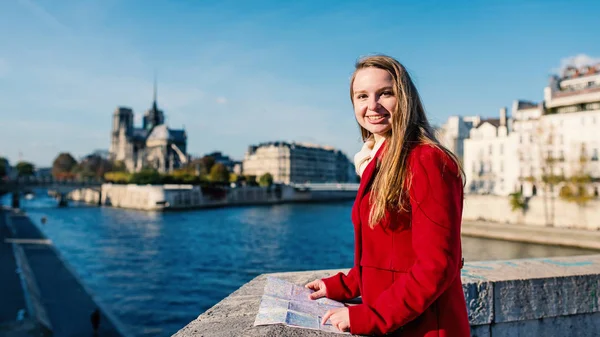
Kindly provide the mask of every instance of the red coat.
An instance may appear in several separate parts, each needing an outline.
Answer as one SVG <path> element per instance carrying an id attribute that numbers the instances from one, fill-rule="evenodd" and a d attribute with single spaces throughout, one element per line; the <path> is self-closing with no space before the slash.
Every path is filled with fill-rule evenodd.
<path id="1" fill-rule="evenodd" d="M 470 328 L 460 274 L 462 252 L 460 234 L 463 200 L 463 188 L 457 165 L 442 151 L 429 145 L 418 145 L 409 154 L 408 167 L 412 180 L 408 189 L 410 203 L 409 212 L 388 212 L 382 221 L 372 229 L 368 226 L 370 186 L 375 174 L 376 162 L 387 144 L 383 144 L 364 171 L 352 212 L 352 219 L 355 231 L 355 264 L 347 275 L 340 273 L 324 280 L 329 298 L 342 301 L 362 295 L 362 304 L 349 307 L 351 334 L 385 334 L 398 330 L 398 335 L 405 337 L 470 337 Z"/>

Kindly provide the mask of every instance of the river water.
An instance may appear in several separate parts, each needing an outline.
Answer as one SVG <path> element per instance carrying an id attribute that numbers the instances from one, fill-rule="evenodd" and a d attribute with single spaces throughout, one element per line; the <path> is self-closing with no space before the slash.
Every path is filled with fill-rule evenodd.
<path id="1" fill-rule="evenodd" d="M 352 202 L 241 207 L 162 213 L 156 213 L 88 206 L 73 203 L 67 208 L 56 208 L 56 201 L 38 192 L 38 197 L 31 200 L 22 200 L 22 207 L 58 249 L 64 259 L 76 272 L 84 284 L 121 322 L 135 336 L 170 336 L 220 300 L 259 274 L 270 272 L 347 268 L 353 264 L 353 230 L 350 218 Z M 467 261 L 577 255 L 598 253 L 593 251 L 463 237 L 464 256 Z M 9 204 L 7 196 L 2 199 L 2 204 Z M 45 224 L 40 223 L 43 216 L 47 219 Z"/>

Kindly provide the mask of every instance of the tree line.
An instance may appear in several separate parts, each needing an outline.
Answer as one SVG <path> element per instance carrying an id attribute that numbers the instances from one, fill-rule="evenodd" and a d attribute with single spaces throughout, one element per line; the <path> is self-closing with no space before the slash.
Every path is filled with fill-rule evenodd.
<path id="1" fill-rule="evenodd" d="M 270 186 L 273 182 L 273 177 L 270 173 L 266 173 L 259 177 L 248 175 L 238 175 L 230 171 L 223 163 L 218 163 L 212 156 L 205 156 L 194 160 L 168 174 L 162 174 L 151 168 L 145 168 L 138 172 L 129 173 L 123 162 L 109 160 L 97 154 L 92 154 L 85 157 L 79 162 L 69 153 L 63 152 L 58 155 L 53 162 L 51 172 L 54 179 L 64 180 L 77 179 L 97 179 L 119 184 L 213 184 L 224 185 L 232 183 L 253 186 Z M 17 177 L 33 176 L 36 170 L 34 164 L 27 162 L 19 162 L 15 167 Z M 7 159 L 0 157 L 0 178 L 7 176 L 10 166 Z"/>

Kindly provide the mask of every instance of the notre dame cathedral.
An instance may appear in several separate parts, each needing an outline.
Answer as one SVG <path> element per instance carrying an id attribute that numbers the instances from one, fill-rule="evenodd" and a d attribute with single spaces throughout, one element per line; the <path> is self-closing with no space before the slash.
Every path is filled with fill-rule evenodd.
<path id="1" fill-rule="evenodd" d="M 164 173 L 171 172 L 188 161 L 187 148 L 187 136 L 185 130 L 170 129 L 164 122 L 164 112 L 158 109 L 155 83 L 153 106 L 144 113 L 142 128 L 135 128 L 134 123 L 134 114 L 132 108 L 118 107 L 113 114 L 113 122 L 111 135 L 110 158 L 114 160 L 123 162 L 129 172 L 137 172 L 145 168 L 155 169 L 159 172 Z"/>

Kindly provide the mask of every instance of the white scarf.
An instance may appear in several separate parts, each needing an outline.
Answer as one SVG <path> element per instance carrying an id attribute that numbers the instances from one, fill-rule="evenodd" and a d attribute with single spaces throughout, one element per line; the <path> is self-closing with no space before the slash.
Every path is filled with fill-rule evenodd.
<path id="1" fill-rule="evenodd" d="M 362 177 L 363 172 L 368 165 L 371 160 L 376 154 L 378 150 L 386 139 L 382 136 L 376 143 L 372 136 L 366 140 L 359 152 L 355 154 L 354 159 L 355 169 L 357 174 Z"/>

